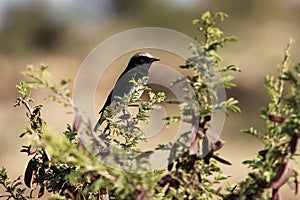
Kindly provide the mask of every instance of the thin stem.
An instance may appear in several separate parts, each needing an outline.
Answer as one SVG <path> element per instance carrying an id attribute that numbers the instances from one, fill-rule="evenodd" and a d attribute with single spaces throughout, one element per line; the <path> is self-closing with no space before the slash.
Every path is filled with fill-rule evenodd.
<path id="1" fill-rule="evenodd" d="M 290 48 L 294 40 L 291 37 L 284 52 L 284 58 L 281 65 L 279 73 L 278 84 L 278 92 L 279 96 L 277 101 L 276 104 L 276 112 L 279 112 L 279 107 L 281 103 L 282 98 L 284 89 L 284 82 L 285 82 L 282 78 L 284 75 L 288 70 L 290 62 L 290 56 L 291 56 L 290 52 Z"/>
<path id="2" fill-rule="evenodd" d="M 48 88 L 54 93 L 59 96 L 66 102 L 68 106 L 72 106 L 72 100 L 66 96 L 63 92 L 52 85 L 48 86 L 44 84 L 43 80 L 36 76 L 32 75 L 28 76 L 32 78 L 41 84 Z"/>
<path id="3" fill-rule="evenodd" d="M 31 117 L 33 114 L 33 110 L 30 106 L 28 102 L 24 99 L 20 97 L 17 99 L 25 106 L 28 111 Z"/>

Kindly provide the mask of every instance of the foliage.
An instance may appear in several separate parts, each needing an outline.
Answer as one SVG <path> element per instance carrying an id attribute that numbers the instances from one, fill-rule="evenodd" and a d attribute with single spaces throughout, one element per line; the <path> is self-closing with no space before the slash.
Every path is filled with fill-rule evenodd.
<path id="1" fill-rule="evenodd" d="M 293 65 L 291 71 L 289 68 L 291 64 L 290 57 L 290 46 L 293 40 L 290 40 L 284 54 L 284 58 L 281 64 L 278 68 L 279 73 L 277 78 L 272 76 L 267 76 L 265 80 L 265 85 L 270 97 L 270 102 L 267 107 L 261 110 L 261 117 L 264 121 L 266 125 L 266 131 L 262 133 L 253 128 L 243 130 L 243 132 L 253 135 L 263 143 L 264 149 L 259 151 L 256 158 L 251 160 L 247 160 L 242 162 L 252 170 L 246 179 L 237 185 L 224 199 L 257 199 L 261 198 L 266 199 L 279 199 L 279 189 L 286 183 L 290 184 L 295 193 L 297 193 L 298 182 L 297 178 L 298 172 L 292 168 L 291 162 L 296 161 L 296 151 L 299 135 L 300 112 L 299 108 L 300 102 L 300 65 Z M 272 193 L 269 192 L 271 187 Z"/>
<path id="2" fill-rule="evenodd" d="M 224 76 L 217 81 L 215 77 L 221 72 L 240 71 L 238 67 L 232 66 L 221 67 L 221 60 L 216 51 L 227 42 L 231 41 L 235 41 L 235 37 L 225 37 L 223 33 L 219 28 L 215 27 L 216 20 L 219 19 L 222 21 L 228 16 L 223 13 L 218 13 L 212 14 L 206 11 L 201 18 L 193 21 L 202 35 L 204 41 L 195 40 L 191 47 L 194 56 L 188 59 L 185 65 L 180 67 L 183 69 L 192 70 L 193 74 L 186 77 L 185 79 L 180 78 L 172 83 L 175 85 L 184 82 L 189 83 L 182 87 L 183 92 L 188 90 L 183 101 L 172 100 L 168 102 L 178 104 L 182 114 L 181 116 L 167 117 L 169 123 L 181 121 L 192 124 L 190 132 L 182 135 L 174 146 L 178 148 L 172 148 L 170 158 L 177 153 L 180 145 L 182 149 L 182 155 L 177 158 L 175 163 L 171 159 L 168 168 L 169 172 L 162 178 L 160 184 L 164 189 L 165 197 L 172 199 L 212 199 L 219 195 L 219 191 L 214 187 L 227 177 L 221 170 L 217 162 L 218 161 L 224 164 L 230 164 L 229 162 L 219 157 L 215 152 L 223 146 L 223 142 L 217 133 L 212 130 L 211 122 L 212 114 L 220 110 L 226 113 L 229 109 L 234 112 L 240 112 L 239 108 L 235 105 L 239 102 L 230 97 L 228 100 L 223 101 L 218 97 L 217 90 L 220 88 L 230 88 L 235 85 L 231 82 L 233 78 L 231 75 Z M 181 146 L 187 138 L 191 138 L 188 144 Z M 210 137 L 217 138 L 214 142 Z M 191 89 L 192 91 L 195 96 L 191 95 Z"/>
<path id="3" fill-rule="evenodd" d="M 104 128 L 103 133 L 112 144 L 114 146 L 123 150 L 128 154 L 130 150 L 131 153 L 140 152 L 137 146 L 140 141 L 145 141 L 144 131 L 139 124 L 142 122 L 149 122 L 150 117 L 149 110 L 156 110 L 160 109 L 159 103 L 163 102 L 165 98 L 165 94 L 162 92 L 155 93 L 148 87 L 143 85 L 143 80 L 139 80 L 137 81 L 133 79 L 131 81 L 136 89 L 132 95 L 126 95 L 120 99 L 114 108 L 109 107 L 105 110 L 107 115 L 106 116 L 107 126 Z M 142 91 L 143 93 L 144 91 L 148 93 L 149 101 L 141 101 L 138 94 Z M 129 107 L 137 107 L 138 112 L 135 116 L 128 111 Z M 118 113 L 121 113 L 121 116 L 118 116 Z"/>
<path id="4" fill-rule="evenodd" d="M 62 197 L 75 199 L 80 198 L 89 198 L 93 199 L 104 198 L 109 195 L 112 199 L 116 196 L 126 199 L 133 199 L 137 196 L 142 194 L 143 198 L 150 196 L 156 196 L 153 182 L 157 182 L 161 172 L 155 171 L 139 174 L 128 174 L 108 167 L 102 164 L 98 157 L 91 154 L 101 150 L 100 144 L 95 140 L 92 153 L 83 147 L 83 143 L 78 134 L 79 131 L 84 130 L 90 135 L 92 132 L 91 122 L 78 112 L 75 113 L 75 118 L 72 126 L 68 124 L 67 129 L 62 136 L 51 134 L 49 128 L 42 118 L 41 113 L 42 104 L 31 107 L 30 104 L 34 102 L 32 98 L 30 89 L 43 88 L 47 88 L 51 90 L 53 94 L 44 99 L 47 101 L 56 101 L 63 106 L 67 108 L 71 106 L 71 95 L 67 85 L 71 79 L 64 79 L 58 87 L 51 82 L 51 75 L 47 70 L 47 66 L 41 65 L 36 71 L 32 66 L 28 66 L 22 74 L 28 77 L 30 81 L 24 81 L 17 85 L 18 90 L 21 96 L 17 98 L 15 106 L 24 105 L 27 110 L 27 116 L 29 120 L 29 126 L 25 132 L 20 135 L 22 137 L 27 134 L 33 137 L 32 145 L 24 146 L 21 151 L 33 156 L 28 163 L 24 177 L 24 182 L 27 187 L 35 189 L 39 187 L 38 197 L 43 196 L 46 191 L 57 195 L 52 198 L 58 198 Z M 141 129 L 135 129 L 131 126 L 126 126 L 121 122 L 114 122 L 115 119 L 107 117 L 108 125 L 104 130 L 112 137 L 116 135 L 125 137 L 125 142 L 121 143 L 112 138 L 108 138 L 111 142 L 116 144 L 115 148 L 123 148 L 126 150 L 137 151 L 137 140 L 142 140 L 141 135 L 135 134 L 133 138 L 129 133 L 140 133 Z M 156 109 L 155 102 L 161 102 L 164 98 L 164 94 L 160 93 L 156 94 L 146 87 L 140 89 L 149 91 L 149 101 L 139 105 L 139 112 L 131 119 L 135 126 L 140 121 L 144 121 L 150 117 L 148 113 L 152 106 Z M 134 93 L 133 96 L 123 98 L 123 100 L 130 98 L 132 104 L 138 101 Z M 137 82 L 133 84 L 141 84 L 141 82 Z M 113 156 L 125 156 L 117 154 Z"/>
<path id="5" fill-rule="evenodd" d="M 227 16 L 226 14 L 205 12 L 201 18 L 193 21 L 201 35 L 191 45 L 192 57 L 186 60 L 186 64 L 179 67 L 193 73 L 185 77 L 172 81 L 171 86 L 180 86 L 185 95 L 183 100 L 173 99 L 165 101 L 165 94 L 160 92 L 156 93 L 147 87 L 143 86 L 143 80 L 131 80 L 137 89 L 133 94 L 122 97 L 115 107 L 107 107 L 104 112 L 105 122 L 100 131 L 94 134 L 91 120 L 81 112 L 79 108 L 74 108 L 74 123 L 68 124 L 63 134 L 55 134 L 47 124 L 41 114 L 44 105 L 39 104 L 35 105 L 31 95 L 33 89 L 49 89 L 52 94 L 46 97 L 44 101 L 55 101 L 67 109 L 72 107 L 72 94 L 69 88 L 70 79 L 64 79 L 57 85 L 53 83 L 47 66 L 42 65 L 36 69 L 32 66 L 28 66 L 22 74 L 26 76 L 28 80 L 20 82 L 17 86 L 20 97 L 17 98 L 15 106 L 24 106 L 29 123 L 28 127 L 20 136 L 26 135 L 32 139 L 31 143 L 25 146 L 20 150 L 31 157 L 27 165 L 24 177 L 24 184 L 32 190 L 38 190 L 38 197 L 42 197 L 47 192 L 53 195 L 51 199 L 210 199 L 279 199 L 279 188 L 286 183 L 294 184 L 294 189 L 297 193 L 298 180 L 296 171 L 292 169 L 290 163 L 295 160 L 297 143 L 299 135 L 300 73 L 300 65 L 294 65 L 293 71 L 288 69 L 290 64 L 289 45 L 286 51 L 283 63 L 279 68 L 279 74 L 277 78 L 267 76 L 265 85 L 270 95 L 271 101 L 267 108 L 262 110 L 261 115 L 266 124 L 266 131 L 262 133 L 252 128 L 243 131 L 253 135 L 263 142 L 265 148 L 259 152 L 255 159 L 244 161 L 248 168 L 252 170 L 243 182 L 236 184 L 227 184 L 227 194 L 220 187 L 220 183 L 229 177 L 223 173 L 220 167 L 220 163 L 230 165 L 230 162 L 220 157 L 217 152 L 224 144 L 218 133 L 213 130 L 212 117 L 217 112 L 241 112 L 237 106 L 238 101 L 230 97 L 226 100 L 220 99 L 216 91 L 222 88 L 230 89 L 236 85 L 232 81 L 234 77 L 226 73 L 241 70 L 233 65 L 223 66 L 218 51 L 228 42 L 235 41 L 235 37 L 227 37 L 216 25 L 217 20 L 223 21 Z M 149 157 L 153 152 L 142 152 L 138 147 L 139 142 L 146 140 L 143 129 L 139 125 L 149 121 L 149 110 L 160 109 L 159 103 L 164 102 L 171 104 L 177 104 L 181 112 L 181 116 L 169 116 L 165 119 L 169 126 L 179 122 L 191 124 L 191 129 L 187 132 L 182 134 L 174 144 L 161 144 L 156 148 L 162 150 L 170 150 L 169 164 L 166 170 L 160 171 L 152 170 L 149 163 Z M 3 167 L 0 173 L 0 182 L 6 193 L 2 198 L 26 199 L 32 198 L 32 192 L 24 189 L 19 178 L 12 182 L 8 177 L 6 171 Z M 148 100 L 139 100 L 138 95 L 143 90 L 148 96 Z M 86 147 L 83 135 L 92 140 Z M 138 108 L 132 113 L 127 111 L 128 107 Z M 214 78 L 220 73 L 224 75 L 219 79 Z M 112 162 L 107 166 L 104 161 Z M 268 192 L 272 188 L 272 194 Z"/>
<path id="6" fill-rule="evenodd" d="M 27 189 L 22 188 L 22 183 L 19 176 L 16 180 L 13 181 L 8 178 L 7 172 L 5 168 L 3 166 L 2 169 L 0 171 L 0 183 L 5 190 L 6 193 L 8 193 L 4 195 L 0 195 L 0 198 L 14 199 L 19 200 L 31 199 L 32 198 L 31 194 L 29 195 L 25 195 L 25 190 Z"/>

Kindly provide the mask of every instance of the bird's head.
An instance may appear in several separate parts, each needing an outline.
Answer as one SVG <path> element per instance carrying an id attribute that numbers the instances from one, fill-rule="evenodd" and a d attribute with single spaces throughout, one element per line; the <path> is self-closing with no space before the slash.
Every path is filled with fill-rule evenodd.
<path id="1" fill-rule="evenodd" d="M 151 63 L 152 63 L 156 61 L 159 61 L 160 59 L 153 57 L 150 53 L 144 52 L 139 52 L 132 56 L 129 62 L 128 66 L 135 67 L 141 65 L 149 65 L 150 67 Z"/>

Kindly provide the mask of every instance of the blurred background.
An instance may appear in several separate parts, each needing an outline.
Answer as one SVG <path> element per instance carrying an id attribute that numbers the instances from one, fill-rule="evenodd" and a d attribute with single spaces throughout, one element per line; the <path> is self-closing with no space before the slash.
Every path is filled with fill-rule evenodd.
<path id="1" fill-rule="evenodd" d="M 230 0 L 226 1 L 208 0 L 154 0 L 150 1 L 130 0 L 91 0 L 87 1 L 73 0 L 46 0 L 42 1 L 34 0 L 1 0 L 0 5 L 0 90 L 1 94 L 0 103 L 0 166 L 7 167 L 10 177 L 15 178 L 24 173 L 25 167 L 29 159 L 25 154 L 19 152 L 21 145 L 26 144 L 26 139 L 20 139 L 19 135 L 27 125 L 24 108 L 14 108 L 13 104 L 18 95 L 15 86 L 22 78 L 20 73 L 28 63 L 37 66 L 41 63 L 48 64 L 56 82 L 63 78 L 74 78 L 82 62 L 92 49 L 103 40 L 114 34 L 133 28 L 149 26 L 154 26 L 168 28 L 184 33 L 193 38 L 199 34 L 192 24 L 192 19 L 200 17 L 203 12 L 208 10 L 212 12 L 221 11 L 229 13 L 229 19 L 219 25 L 227 35 L 236 35 L 239 42 L 229 44 L 220 52 L 224 65 L 233 64 L 242 68 L 242 73 L 236 74 L 237 87 L 231 90 L 226 95 L 238 98 L 242 114 L 231 114 L 227 117 L 221 137 L 227 142 L 220 153 L 225 159 L 232 161 L 233 166 L 223 166 L 224 171 L 231 176 L 231 182 L 240 181 L 247 172 L 241 162 L 246 159 L 250 159 L 262 148 L 262 144 L 251 136 L 240 133 L 240 129 L 248 128 L 255 125 L 260 131 L 264 129 L 263 122 L 259 117 L 259 110 L 267 104 L 268 98 L 263 84 L 265 75 L 271 75 L 276 73 L 276 68 L 283 58 L 283 51 L 290 37 L 294 38 L 296 42 L 292 48 L 292 59 L 294 63 L 300 62 L 300 1 L 294 0 L 274 0 L 270 1 L 252 0 Z M 67 123 L 72 123 L 72 115 L 66 115 L 64 110 L 54 103 L 47 103 L 43 112 L 46 121 L 58 132 L 64 131 Z M 299 199 L 300 195 L 294 196 L 288 187 L 284 187 L 284 199 Z M 114 79 L 107 78 L 107 84 L 101 87 L 107 90 L 111 89 Z M 34 95 L 38 103 L 45 94 L 41 92 L 37 93 L 41 96 Z M 120 69 L 113 72 L 118 76 Z M 175 66 L 179 65 L 174 61 L 170 61 Z M 99 102 L 97 108 L 104 102 Z"/>

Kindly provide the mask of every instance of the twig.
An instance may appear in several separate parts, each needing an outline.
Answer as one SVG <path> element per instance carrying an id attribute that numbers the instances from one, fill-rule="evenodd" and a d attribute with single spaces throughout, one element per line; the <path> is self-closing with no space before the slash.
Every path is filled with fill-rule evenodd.
<path id="1" fill-rule="evenodd" d="M 24 105 L 28 111 L 31 117 L 33 114 L 33 110 L 30 106 L 28 102 L 24 99 L 20 97 L 16 99 L 18 100 L 16 101 L 18 101 Z"/>
<path id="2" fill-rule="evenodd" d="M 291 38 L 290 38 L 286 48 L 284 52 L 284 58 L 281 65 L 279 69 L 279 76 L 278 81 L 279 79 L 278 85 L 278 89 L 279 97 L 277 102 L 276 103 L 276 112 L 279 112 L 279 107 L 281 103 L 283 93 L 284 89 L 284 82 L 285 82 L 282 78 L 284 75 L 288 70 L 290 62 L 290 56 L 291 56 L 290 52 L 290 48 L 292 44 L 295 41 Z"/>
<path id="3" fill-rule="evenodd" d="M 48 88 L 55 94 L 61 97 L 68 105 L 68 106 L 72 106 L 72 100 L 65 95 L 62 91 L 58 89 L 54 86 L 52 84 L 50 85 L 46 85 L 43 80 L 36 76 L 32 75 L 27 75 L 32 78 L 42 85 Z"/>

